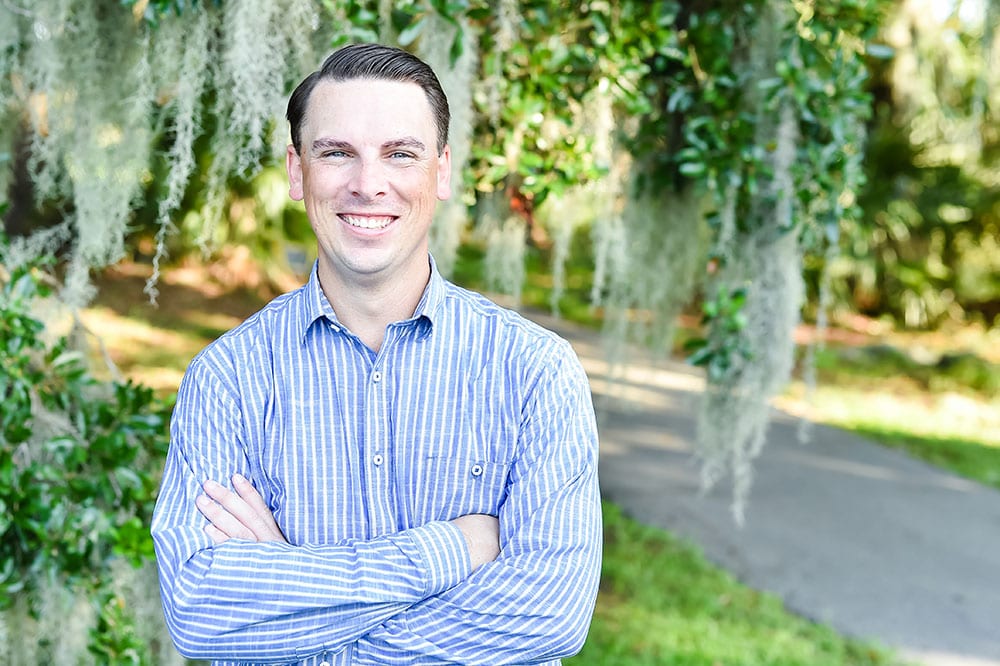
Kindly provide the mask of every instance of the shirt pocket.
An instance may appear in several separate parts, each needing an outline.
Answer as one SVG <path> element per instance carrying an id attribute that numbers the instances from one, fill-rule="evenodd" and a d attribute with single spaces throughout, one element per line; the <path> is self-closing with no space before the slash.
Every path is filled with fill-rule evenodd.
<path id="1" fill-rule="evenodd" d="M 510 465 L 504 462 L 458 456 L 430 455 L 423 460 L 423 473 L 417 476 L 418 487 L 411 489 L 414 497 L 419 498 L 416 513 L 426 520 L 450 520 L 463 515 L 480 513 L 497 516 L 507 494 L 507 482 Z"/>

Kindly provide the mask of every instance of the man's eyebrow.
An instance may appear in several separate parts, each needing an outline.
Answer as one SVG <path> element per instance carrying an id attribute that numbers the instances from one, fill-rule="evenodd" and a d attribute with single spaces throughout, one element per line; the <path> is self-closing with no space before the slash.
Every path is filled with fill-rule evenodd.
<path id="1" fill-rule="evenodd" d="M 323 151 L 332 149 L 343 150 L 350 150 L 352 147 L 348 142 L 327 137 L 320 137 L 312 142 L 311 147 L 313 153 L 318 153 Z"/>
<path id="2" fill-rule="evenodd" d="M 329 150 L 353 150 L 353 146 L 349 142 L 328 137 L 320 137 L 313 141 L 311 145 L 311 149 L 314 154 Z M 411 136 L 406 136 L 400 138 L 387 141 L 382 145 L 383 149 L 388 150 L 402 148 L 406 148 L 420 152 L 426 152 L 426 146 L 423 142 L 416 138 Z"/>
<path id="3" fill-rule="evenodd" d="M 383 144 L 384 149 L 407 148 L 422 152 L 426 152 L 426 145 L 415 137 L 408 136 L 397 139 L 388 141 Z"/>

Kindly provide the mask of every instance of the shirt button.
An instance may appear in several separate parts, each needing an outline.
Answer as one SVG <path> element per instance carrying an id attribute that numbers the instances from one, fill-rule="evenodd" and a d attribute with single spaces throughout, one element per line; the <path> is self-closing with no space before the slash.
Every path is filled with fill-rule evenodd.
<path id="1" fill-rule="evenodd" d="M 471 469 L 471 474 L 476 477 L 483 475 L 484 470 L 483 466 L 479 464 L 474 464 Z"/>
<path id="2" fill-rule="evenodd" d="M 378 383 L 382 378 L 382 373 L 379 371 L 374 371 L 371 376 L 372 381 L 376 383 Z"/>
<path id="3" fill-rule="evenodd" d="M 321 661 L 323 662 L 320 662 L 319 666 L 330 666 L 329 662 L 325 661 Z"/>
<path id="4" fill-rule="evenodd" d="M 377 466 L 383 465 L 384 459 L 383 454 L 375 454 L 372 458 L 372 463 Z"/>

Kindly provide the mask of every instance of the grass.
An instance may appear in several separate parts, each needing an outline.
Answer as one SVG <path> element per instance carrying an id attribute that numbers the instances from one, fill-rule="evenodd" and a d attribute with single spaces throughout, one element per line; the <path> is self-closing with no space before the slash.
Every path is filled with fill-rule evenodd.
<path id="1" fill-rule="evenodd" d="M 1000 490 L 1000 450 L 985 446 L 979 441 L 950 437 L 919 436 L 901 429 L 876 425 L 854 424 L 852 431 L 876 440 L 885 445 L 901 449 L 932 464 L 951 470 L 960 475 Z"/>
<path id="2" fill-rule="evenodd" d="M 697 549 L 660 530 L 646 527 L 626 518 L 617 506 L 604 504 L 605 552 L 598 604 L 588 640 L 579 656 L 563 661 L 568 666 L 722 666 L 836 666 L 888 665 L 900 663 L 888 652 L 867 644 L 843 638 L 832 630 L 786 612 L 779 598 L 750 589 L 706 561 Z"/>
<path id="3" fill-rule="evenodd" d="M 600 310 L 595 310 L 590 303 L 590 287 L 592 280 L 592 268 L 578 261 L 566 263 L 564 285 L 558 304 L 559 315 L 566 320 L 592 328 L 601 328 Z M 554 281 L 551 272 L 551 260 L 547 252 L 528 246 L 525 256 L 526 276 L 520 297 L 521 303 L 527 307 L 548 312 L 552 310 L 552 296 Z M 485 275 L 483 259 L 486 251 L 476 245 L 467 243 L 460 246 L 451 279 L 461 285 L 477 291 L 488 292 L 490 288 Z"/>

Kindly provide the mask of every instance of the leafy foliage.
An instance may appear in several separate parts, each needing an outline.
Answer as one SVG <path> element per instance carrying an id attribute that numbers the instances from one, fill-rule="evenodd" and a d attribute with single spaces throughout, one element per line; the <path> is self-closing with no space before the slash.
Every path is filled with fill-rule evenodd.
<path id="1" fill-rule="evenodd" d="M 566 12 L 563 4 L 552 0 L 530 0 L 514 4 L 518 10 L 515 16 L 498 15 L 487 22 L 481 38 L 483 88 L 476 97 L 479 113 L 471 167 L 477 189 L 483 192 L 506 189 L 532 207 L 538 206 L 551 194 L 560 194 L 569 187 L 596 178 L 600 173 L 592 159 L 590 139 L 573 132 L 580 109 L 579 101 L 594 87 L 601 63 L 608 6 L 601 3 L 584 4 L 575 12 Z"/>
<path id="2" fill-rule="evenodd" d="M 715 296 L 704 300 L 702 306 L 703 322 L 712 334 L 710 338 L 695 338 L 686 342 L 685 346 L 691 353 L 688 360 L 691 364 L 706 367 L 709 378 L 714 381 L 721 381 L 731 372 L 734 359 L 750 360 L 752 355 L 747 343 L 739 337 L 739 333 L 746 327 L 746 317 L 742 310 L 747 294 L 745 287 L 729 290 L 720 285 Z"/>
<path id="3" fill-rule="evenodd" d="M 195 11 L 208 4 L 219 5 L 222 0 L 121 0 L 122 5 L 132 7 L 135 13 L 154 25 L 158 24 L 160 16 L 164 14 L 173 13 L 179 16 L 186 12 Z"/>
<path id="4" fill-rule="evenodd" d="M 35 599 L 40 588 L 52 581 L 84 592 L 100 605 L 100 624 L 90 647 L 103 657 L 99 663 L 123 663 L 113 656 L 132 643 L 120 602 L 111 591 L 112 566 L 123 557 L 136 566 L 153 558 L 152 543 L 148 528 L 154 500 L 159 462 L 166 453 L 167 406 L 154 398 L 151 389 L 131 383 L 101 383 L 87 371 L 84 354 L 74 349 L 66 335 L 47 345 L 45 324 L 32 313 L 40 299 L 50 295 L 41 265 L 23 265 L 3 277 L 0 292 L 0 398 L 4 405 L 0 418 L 0 610 L 11 608 L 16 597 Z"/>
<path id="5" fill-rule="evenodd" d="M 869 48 L 870 89 L 875 102 L 865 166 L 867 184 L 858 194 L 865 216 L 844 219 L 841 256 L 834 267 L 831 286 L 840 305 L 873 316 L 884 316 L 908 328 L 933 328 L 952 321 L 980 321 L 988 327 L 1000 322 L 1000 255 L 996 239 L 1000 237 L 1000 192 L 995 175 L 1000 164 L 1000 135 L 995 131 L 1000 98 L 997 94 L 998 68 L 991 66 L 1000 47 L 996 34 L 998 3 L 928 3 L 900 0 L 883 14 L 879 49 Z M 927 14 L 933 4 L 936 16 Z"/>

